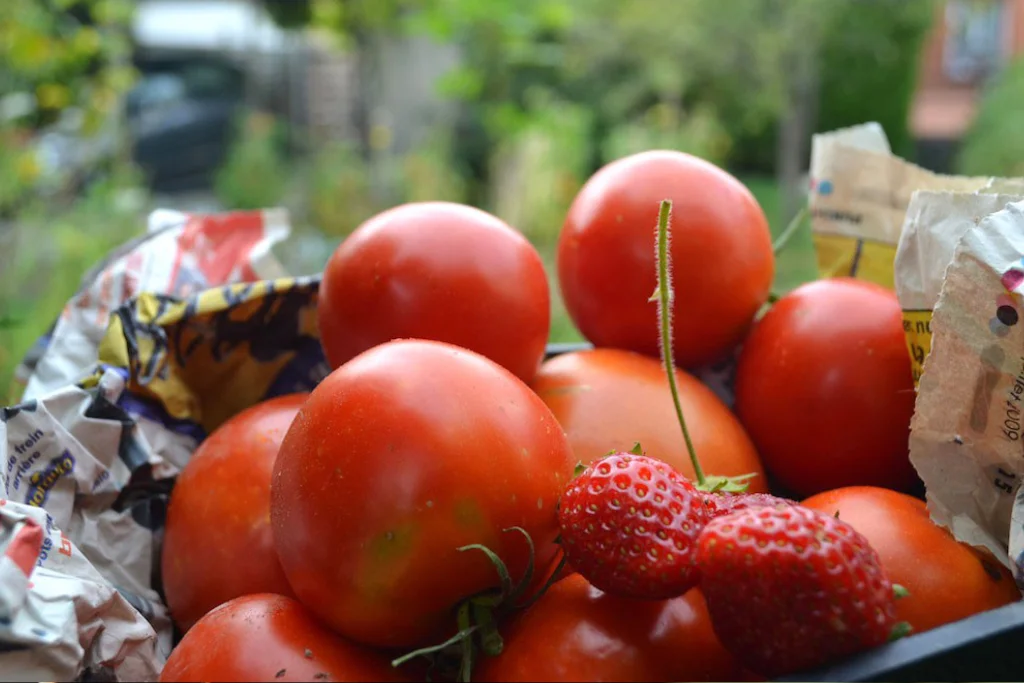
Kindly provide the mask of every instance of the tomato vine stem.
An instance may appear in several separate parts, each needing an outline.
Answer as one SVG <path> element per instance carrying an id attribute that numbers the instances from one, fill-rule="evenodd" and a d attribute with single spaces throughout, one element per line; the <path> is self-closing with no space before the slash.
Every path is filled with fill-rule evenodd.
<path id="1" fill-rule="evenodd" d="M 413 651 L 392 661 L 392 667 L 398 667 L 417 657 L 424 657 L 431 661 L 431 669 L 451 662 L 456 670 L 451 672 L 458 683 L 470 682 L 474 665 L 479 655 L 500 656 L 504 644 L 498 629 L 499 621 L 513 612 L 525 610 L 544 594 L 556 581 L 566 562 L 564 554 L 544 585 L 525 600 L 522 599 L 532 583 L 535 573 L 535 545 L 529 533 L 521 527 L 510 527 L 502 531 L 506 533 L 516 532 L 523 536 L 528 548 L 528 560 L 523 576 L 518 582 L 513 582 L 504 561 L 491 549 L 481 544 L 472 544 L 456 548 L 460 552 L 478 551 L 483 553 L 494 566 L 499 579 L 500 587 L 489 589 L 463 600 L 456 608 L 456 634 L 442 643 Z"/>

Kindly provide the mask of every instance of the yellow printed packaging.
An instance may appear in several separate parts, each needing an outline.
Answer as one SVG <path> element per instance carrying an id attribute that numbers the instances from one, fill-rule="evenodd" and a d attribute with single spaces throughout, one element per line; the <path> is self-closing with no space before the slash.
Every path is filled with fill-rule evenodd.
<path id="1" fill-rule="evenodd" d="M 992 191 L 993 179 L 985 177 L 946 176 L 933 173 L 893 155 L 884 132 L 876 122 L 812 136 L 809 208 L 819 271 L 822 277 L 851 277 L 895 289 L 895 257 L 907 208 L 913 192 L 922 189 L 964 192 Z"/>
<path id="2" fill-rule="evenodd" d="M 931 325 L 932 311 L 938 299 L 947 267 L 953 259 L 957 244 L 966 233 L 988 216 L 1001 210 L 1011 203 L 1024 199 L 1023 194 L 998 194 L 982 192 L 922 191 L 914 192 L 908 206 L 895 259 L 894 283 L 897 296 L 903 311 L 903 326 L 912 367 L 914 382 L 917 387 L 931 348 L 932 332 Z"/>
<path id="3" fill-rule="evenodd" d="M 847 276 L 875 283 L 890 289 L 894 289 L 894 273 L 893 264 L 896 252 L 895 245 L 878 241 L 844 235 L 821 233 L 813 233 L 813 242 L 817 256 L 820 275 L 824 278 Z"/>
<path id="4" fill-rule="evenodd" d="M 126 391 L 136 403 L 151 406 L 148 416 L 180 431 L 184 427 L 207 435 L 236 413 L 267 398 L 293 392 L 310 391 L 329 372 L 320 343 L 316 315 L 319 276 L 312 276 L 223 285 L 183 298 L 144 293 L 114 313 L 99 349 L 100 367 L 91 382 L 98 382 L 107 367 L 127 369 Z"/>

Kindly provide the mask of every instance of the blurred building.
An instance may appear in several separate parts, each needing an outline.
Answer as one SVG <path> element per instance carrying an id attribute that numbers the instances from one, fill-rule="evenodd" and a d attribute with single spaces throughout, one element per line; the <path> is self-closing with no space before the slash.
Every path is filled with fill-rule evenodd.
<path id="1" fill-rule="evenodd" d="M 910 129 L 917 142 L 917 159 L 923 166 L 939 171 L 949 171 L 959 142 L 973 121 L 981 95 L 988 80 L 1013 58 L 1024 56 L 1024 0 L 948 0 L 937 4 L 934 27 L 924 47 L 921 61 L 918 87 L 911 110 Z"/>

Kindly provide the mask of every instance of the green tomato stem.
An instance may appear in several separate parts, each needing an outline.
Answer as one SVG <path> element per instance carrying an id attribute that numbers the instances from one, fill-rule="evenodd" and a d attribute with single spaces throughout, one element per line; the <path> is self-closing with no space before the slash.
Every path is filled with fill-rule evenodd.
<path id="1" fill-rule="evenodd" d="M 658 311 L 662 360 L 665 367 L 673 403 L 694 471 L 698 486 L 705 486 L 705 476 L 690 435 L 682 408 L 676 381 L 671 324 L 672 320 L 672 311 L 671 306 L 674 295 L 671 283 L 671 274 L 669 258 L 669 229 L 672 207 L 672 201 L 667 199 L 661 202 L 657 228 L 657 287 L 655 295 Z"/>

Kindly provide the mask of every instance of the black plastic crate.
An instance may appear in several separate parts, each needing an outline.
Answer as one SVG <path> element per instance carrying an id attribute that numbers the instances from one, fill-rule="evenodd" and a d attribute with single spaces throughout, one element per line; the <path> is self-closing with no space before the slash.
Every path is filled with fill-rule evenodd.
<path id="1" fill-rule="evenodd" d="M 783 681 L 888 682 L 892 683 L 926 681 L 932 682 L 985 681 L 1024 681 L 1024 602 L 1018 602 L 922 633 L 914 634 L 831 666 L 777 679 Z M 565 344 L 550 344 L 547 348 L 547 357 L 592 348 L 586 343 Z M 1021 662 L 1016 659 L 1016 654 L 1021 654 Z"/>
<path id="2" fill-rule="evenodd" d="M 891 683 L 917 681 L 1024 681 L 1024 662 L 1016 659 L 1019 653 L 1024 661 L 1024 603 L 1018 602 L 888 644 L 832 666 L 778 679 L 784 681 L 884 681 Z"/>

